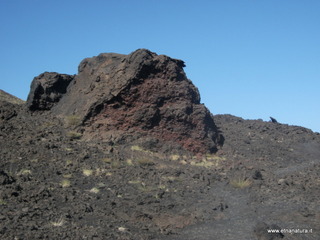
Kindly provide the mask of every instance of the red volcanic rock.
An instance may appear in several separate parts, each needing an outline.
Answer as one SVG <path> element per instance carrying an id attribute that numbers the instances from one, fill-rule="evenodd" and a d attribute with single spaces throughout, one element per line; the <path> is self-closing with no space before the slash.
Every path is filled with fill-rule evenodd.
<path id="1" fill-rule="evenodd" d="M 66 92 L 51 109 L 52 112 L 62 117 L 74 115 L 80 118 L 84 126 L 83 138 L 88 139 L 98 139 L 120 143 L 127 143 L 139 141 L 147 145 L 151 143 L 160 146 L 167 145 L 173 148 L 178 146 L 194 153 L 202 153 L 215 152 L 219 144 L 223 144 L 223 138 L 219 133 L 211 114 L 205 106 L 200 103 L 200 96 L 198 90 L 186 76 L 183 70 L 184 62 L 164 55 L 159 55 L 144 49 L 140 49 L 128 55 L 109 53 L 104 53 L 94 57 L 84 59 L 79 66 L 79 72 L 69 84 Z M 27 102 L 35 101 L 30 97 Z"/>

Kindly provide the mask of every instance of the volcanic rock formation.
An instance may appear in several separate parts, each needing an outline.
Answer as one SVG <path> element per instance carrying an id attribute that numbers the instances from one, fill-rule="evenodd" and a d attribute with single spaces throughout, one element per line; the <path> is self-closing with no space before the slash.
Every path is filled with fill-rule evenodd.
<path id="1" fill-rule="evenodd" d="M 129 55 L 104 54 L 82 61 L 78 74 L 73 76 L 54 73 L 45 73 L 34 79 L 28 101 L 28 106 L 0 90 L 0 240 L 25 239 L 86 239 L 143 240 L 230 239 L 244 240 L 251 239 L 320 239 L 320 183 L 320 134 L 302 127 L 256 120 L 247 120 L 231 115 L 214 115 L 214 123 L 210 113 L 200 102 L 199 93 L 184 74 L 182 61 L 160 56 L 146 50 L 139 50 Z M 215 151 L 219 143 L 219 133 L 215 123 L 226 139 L 223 149 L 215 154 L 188 154 Z M 267 233 L 269 229 L 286 229 L 291 232 Z"/>
<path id="2" fill-rule="evenodd" d="M 63 118 L 70 116 L 78 117 L 82 124 L 83 139 L 98 139 L 115 143 L 128 143 L 136 141 L 140 141 L 145 147 L 162 146 L 180 147 L 194 153 L 212 153 L 217 151 L 218 146 L 223 144 L 223 138 L 220 134 L 209 111 L 200 101 L 199 91 L 186 76 L 183 70 L 184 62 L 164 55 L 158 55 L 145 49 L 140 49 L 128 55 L 124 55 L 112 53 L 104 53 L 94 57 L 85 59 L 79 64 L 78 74 L 74 76 L 54 73 L 44 73 L 34 79 L 31 85 L 31 90 L 27 103 L 30 110 L 50 110 L 55 114 Z"/>
<path id="3" fill-rule="evenodd" d="M 69 83 L 73 80 L 73 76 L 69 75 L 56 73 L 52 72 L 45 72 L 34 78 L 31 85 L 31 90 L 28 96 L 27 105 L 30 110 L 50 110 L 60 99 L 66 92 Z"/>

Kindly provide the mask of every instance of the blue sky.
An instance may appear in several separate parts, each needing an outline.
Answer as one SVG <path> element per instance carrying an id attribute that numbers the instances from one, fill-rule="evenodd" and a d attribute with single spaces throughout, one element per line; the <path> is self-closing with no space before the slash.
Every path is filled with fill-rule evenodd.
<path id="1" fill-rule="evenodd" d="M 53 71 L 61 73 L 76 74 L 79 62 L 86 57 L 91 57 L 103 52 L 114 52 L 127 54 L 139 48 L 146 48 L 157 53 L 184 60 L 187 66 L 185 70 L 187 75 L 200 90 L 202 101 L 214 114 L 227 113 L 248 119 L 262 119 L 267 121 L 271 115 L 282 123 L 307 127 L 320 133 L 320 113 L 319 109 L 320 95 L 320 0 L 191 0 L 187 1 L 177 0 L 62 0 L 0 0 L 0 54 L 0 88 L 23 99 L 27 97 L 32 79 L 44 71 Z"/>

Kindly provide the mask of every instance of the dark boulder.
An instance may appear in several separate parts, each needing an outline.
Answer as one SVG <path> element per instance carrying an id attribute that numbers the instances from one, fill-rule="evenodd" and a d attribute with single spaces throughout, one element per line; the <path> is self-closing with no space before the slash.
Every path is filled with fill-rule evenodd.
<path id="1" fill-rule="evenodd" d="M 31 89 L 27 101 L 27 105 L 30 110 L 50 110 L 61 98 L 66 92 L 68 86 L 73 79 L 74 76 L 52 72 L 46 72 L 34 78 L 31 84 Z"/>
<path id="2" fill-rule="evenodd" d="M 15 182 L 15 179 L 11 176 L 7 174 L 7 173 L 2 170 L 0 170 L 0 185 L 2 185 L 11 184 Z"/>

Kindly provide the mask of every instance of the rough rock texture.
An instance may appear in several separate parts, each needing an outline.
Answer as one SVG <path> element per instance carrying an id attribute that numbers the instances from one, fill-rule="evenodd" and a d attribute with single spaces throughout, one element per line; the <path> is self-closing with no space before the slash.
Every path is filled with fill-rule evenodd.
<path id="1" fill-rule="evenodd" d="M 34 78 L 31 84 L 31 89 L 27 100 L 27 104 L 30 110 L 50 110 L 60 99 L 66 92 L 69 83 L 73 80 L 73 76 L 69 75 L 52 72 L 45 72 Z"/>
<path id="2" fill-rule="evenodd" d="M 4 101 L 9 102 L 16 104 L 22 104 L 26 103 L 22 100 L 4 91 L 0 89 L 0 101 Z"/>
<path id="3" fill-rule="evenodd" d="M 84 59 L 79 66 L 79 72 L 75 77 L 53 73 L 45 73 L 34 79 L 28 101 L 29 108 L 33 110 L 46 110 L 52 108 L 52 112 L 61 117 L 77 116 L 85 126 L 84 130 L 84 139 L 99 139 L 116 143 L 127 143 L 141 140 L 144 147 L 160 146 L 179 146 L 194 153 L 201 153 L 216 152 L 218 145 L 223 143 L 223 138 L 219 133 L 211 114 L 205 106 L 200 103 L 200 96 L 198 90 L 186 76 L 183 70 L 184 62 L 163 55 L 159 55 L 144 49 L 140 49 L 128 55 L 105 53 L 95 57 Z"/>
<path id="4" fill-rule="evenodd" d="M 4 121 L 9 120 L 17 115 L 17 113 L 14 107 L 13 106 L 15 105 L 10 102 L 2 101 L 0 101 L 1 106 L 0 111 L 0 122 Z"/>
<path id="5" fill-rule="evenodd" d="M 70 139 L 67 133 L 74 128 L 64 126 L 62 119 L 56 117 L 49 111 L 29 111 L 23 106 L 0 101 L 0 240 L 68 239 L 125 240 L 260 240 L 270 239 L 309 240 L 320 239 L 320 181 L 320 134 L 301 127 L 254 120 L 246 120 L 230 115 L 215 115 L 214 119 L 226 138 L 223 149 L 212 155 L 206 155 L 199 159 L 177 154 L 169 155 L 153 151 L 142 151 L 138 148 L 125 149 L 123 145 L 109 146 L 108 142 L 83 141 L 82 139 Z M 308 233 L 283 233 L 284 236 L 274 233 L 267 233 L 266 229 L 306 229 Z M 241 187 L 241 183 L 247 183 Z"/>

